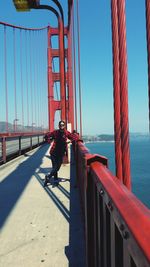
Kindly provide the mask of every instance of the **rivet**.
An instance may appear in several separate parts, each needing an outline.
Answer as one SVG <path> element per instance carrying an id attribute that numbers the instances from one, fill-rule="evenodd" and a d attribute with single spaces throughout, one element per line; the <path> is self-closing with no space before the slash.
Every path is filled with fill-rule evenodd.
<path id="1" fill-rule="evenodd" d="M 105 194 L 104 193 L 103 189 L 101 189 L 100 192 L 101 195 Z"/>
<path id="2" fill-rule="evenodd" d="M 129 234 L 126 230 L 123 234 L 124 239 L 128 239 L 129 238 Z"/>
<path id="3" fill-rule="evenodd" d="M 113 208 L 111 201 L 110 202 L 109 200 L 108 205 L 109 208 L 112 212 Z"/>
<path id="4" fill-rule="evenodd" d="M 122 232 L 125 228 L 123 224 L 122 223 L 119 227 Z"/>

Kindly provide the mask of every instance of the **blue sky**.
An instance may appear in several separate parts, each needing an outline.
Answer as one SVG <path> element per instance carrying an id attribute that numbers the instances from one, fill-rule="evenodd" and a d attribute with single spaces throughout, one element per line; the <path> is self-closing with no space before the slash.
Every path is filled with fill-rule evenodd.
<path id="1" fill-rule="evenodd" d="M 113 87 L 112 64 L 111 22 L 110 4 L 110 0 L 94 0 L 92 1 L 89 0 L 85 1 L 79 1 L 80 28 L 81 62 L 81 76 L 82 98 L 82 102 L 83 134 L 90 134 L 113 133 Z M 145 8 L 143 0 L 127 0 L 126 3 L 127 40 L 128 72 L 129 109 L 129 120 L 130 132 L 148 132 L 148 93 L 147 70 L 146 34 L 145 21 Z M 0 20 L 18 25 L 29 27 L 36 27 L 45 26 L 49 23 L 52 27 L 56 25 L 56 20 L 53 14 L 46 11 L 39 11 L 34 10 L 27 13 L 17 13 L 13 5 L 11 0 L 0 2 Z M 49 4 L 51 2 L 46 0 L 40 2 Z M 63 1 L 65 11 L 67 1 L 68 0 Z"/>

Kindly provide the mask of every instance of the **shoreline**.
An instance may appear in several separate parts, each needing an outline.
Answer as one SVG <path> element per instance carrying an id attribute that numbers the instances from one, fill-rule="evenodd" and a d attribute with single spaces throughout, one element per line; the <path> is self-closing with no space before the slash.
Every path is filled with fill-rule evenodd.
<path id="1" fill-rule="evenodd" d="M 101 140 L 97 141 L 84 141 L 85 145 L 87 143 L 114 143 L 114 140 L 109 140 L 111 141 L 107 140 L 109 141 L 103 140 L 99 141 Z"/>

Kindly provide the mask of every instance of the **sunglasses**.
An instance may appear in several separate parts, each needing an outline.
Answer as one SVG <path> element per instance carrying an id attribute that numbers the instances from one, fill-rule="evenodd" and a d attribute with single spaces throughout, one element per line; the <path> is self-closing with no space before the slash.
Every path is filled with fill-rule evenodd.
<path id="1" fill-rule="evenodd" d="M 59 124 L 59 126 L 66 126 L 63 124 Z"/>

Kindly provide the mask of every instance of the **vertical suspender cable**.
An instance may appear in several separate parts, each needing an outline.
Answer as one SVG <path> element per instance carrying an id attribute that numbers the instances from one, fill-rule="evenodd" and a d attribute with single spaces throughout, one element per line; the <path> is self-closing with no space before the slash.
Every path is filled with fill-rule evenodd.
<path id="1" fill-rule="evenodd" d="M 7 75 L 7 48 L 6 33 L 6 26 L 4 26 L 4 63 L 5 79 L 5 95 L 6 111 L 6 125 L 5 129 L 6 127 L 6 132 L 8 132 L 8 90 Z"/>
<path id="2" fill-rule="evenodd" d="M 38 39 L 39 41 L 38 36 L 38 30 L 36 33 L 36 44 L 37 44 L 35 52 L 36 56 L 36 62 L 37 64 L 35 64 L 35 72 L 36 86 L 36 101 L 37 101 L 36 105 L 37 119 L 37 124 L 38 128 L 40 127 L 39 122 L 39 104 L 38 100 L 39 101 L 38 87 L 38 52 L 39 54 L 38 47 Z"/>
<path id="3" fill-rule="evenodd" d="M 23 77 L 22 66 L 23 68 L 22 63 L 22 31 L 20 28 L 20 68 L 21 82 L 21 96 L 22 110 L 22 124 L 24 127 L 24 97 L 23 90 L 24 92 L 23 88 L 24 90 L 23 85 Z"/>
<path id="4" fill-rule="evenodd" d="M 145 0 L 146 16 L 146 25 L 147 41 L 147 53 L 148 69 L 148 99 L 149 115 L 149 133 L 150 131 L 150 2 L 149 0 Z"/>
<path id="5" fill-rule="evenodd" d="M 130 159 L 129 138 L 129 132 L 128 111 L 128 84 L 127 65 L 127 61 L 126 40 L 126 28 L 125 7 L 125 0 L 118 0 L 118 6 L 117 4 L 118 10 L 118 24 L 119 44 L 119 59 L 120 79 L 120 98 L 121 118 L 121 137 L 122 155 L 122 159 L 123 179 L 123 183 L 128 187 L 126 188 L 131 189 L 130 168 Z"/>
<path id="6" fill-rule="evenodd" d="M 43 61 L 41 63 L 41 72 L 42 76 L 41 83 L 41 97 L 42 95 L 41 100 L 42 114 L 42 125 L 44 125 L 45 117 L 46 119 L 45 114 L 45 105 L 44 101 L 45 103 L 44 98 L 44 91 L 43 84 L 44 76 L 43 78 L 44 73 L 42 67 Z M 41 49 L 40 49 L 42 53 L 41 53 L 43 56 L 44 49 L 44 45 L 43 34 L 41 30 L 41 36 L 40 40 L 42 40 L 42 45 Z M 41 58 L 43 59 L 43 57 Z"/>
<path id="7" fill-rule="evenodd" d="M 42 116 L 43 118 L 42 111 L 42 79 L 40 73 L 41 59 L 41 55 L 39 52 L 39 86 L 40 84 L 39 89 L 39 104 L 40 118 L 40 124 L 43 125 L 43 121 Z"/>
<path id="8" fill-rule="evenodd" d="M 35 124 L 37 128 L 37 114 L 36 109 L 37 99 L 37 95 L 36 90 L 37 92 L 36 87 L 37 89 L 36 84 L 36 79 L 35 75 L 37 74 L 35 74 L 36 70 L 35 72 L 36 66 L 36 52 L 37 42 L 36 44 L 36 48 L 34 45 L 35 49 L 33 51 L 33 84 L 34 98 L 34 105 L 35 119 Z M 35 42 L 35 30 L 33 33 L 34 39 L 34 44 Z"/>
<path id="9" fill-rule="evenodd" d="M 77 1 L 77 25 L 78 41 L 78 69 L 79 85 L 79 98 L 80 114 L 80 136 L 82 136 L 82 103 L 81 88 L 81 82 L 80 67 L 80 32 L 79 17 L 79 9 L 78 0 Z"/>
<path id="10" fill-rule="evenodd" d="M 28 56 L 27 40 L 27 30 L 26 32 L 26 85 L 27 99 L 27 126 L 29 126 L 29 90 L 28 85 L 29 87 L 28 82 L 28 59 L 27 54 Z"/>
<path id="11" fill-rule="evenodd" d="M 32 83 L 32 45 L 31 30 L 30 32 L 30 54 L 29 52 L 30 56 L 30 86 L 31 100 L 31 107 L 30 111 L 31 113 L 31 119 L 32 131 L 33 129 L 33 98 Z"/>
<path id="12" fill-rule="evenodd" d="M 14 92 L 15 108 L 15 114 L 14 127 L 14 131 L 16 131 L 17 121 L 17 100 L 16 85 L 16 41 L 15 32 L 15 28 L 13 28 L 13 46 L 14 62 Z"/>
<path id="13" fill-rule="evenodd" d="M 73 38 L 73 61 L 74 65 L 73 63 L 74 67 L 73 78 L 74 84 L 73 82 L 74 86 L 74 93 L 75 99 L 74 97 L 75 103 L 74 102 L 75 110 L 75 121 L 76 131 L 78 131 L 78 125 L 77 110 L 77 96 L 76 81 L 76 57 L 75 42 L 75 20 L 74 11 L 75 7 L 73 3 L 72 15 L 72 19 L 73 23 L 72 24 L 73 30 L 72 32 L 73 36 L 72 40 Z"/>
<path id="14" fill-rule="evenodd" d="M 74 122 L 75 124 L 74 115 L 74 95 L 73 82 L 73 78 L 72 67 L 73 69 L 72 62 L 73 64 L 72 59 L 72 5 L 71 7 L 71 11 L 70 9 L 71 17 L 70 24 L 68 26 L 68 83 L 70 90 L 69 88 L 70 93 L 69 100 L 69 115 L 72 126 L 72 129 L 75 129 L 75 125 Z"/>
<path id="15" fill-rule="evenodd" d="M 113 61 L 113 75 L 114 99 L 114 123 L 115 143 L 115 153 L 116 171 L 116 175 L 121 181 L 122 179 L 122 160 L 121 141 L 121 134 L 120 115 L 120 89 L 119 70 L 119 53 L 118 34 L 118 26 L 117 7 L 117 0 L 111 0 L 111 11 L 112 31 L 112 41 Z"/>

